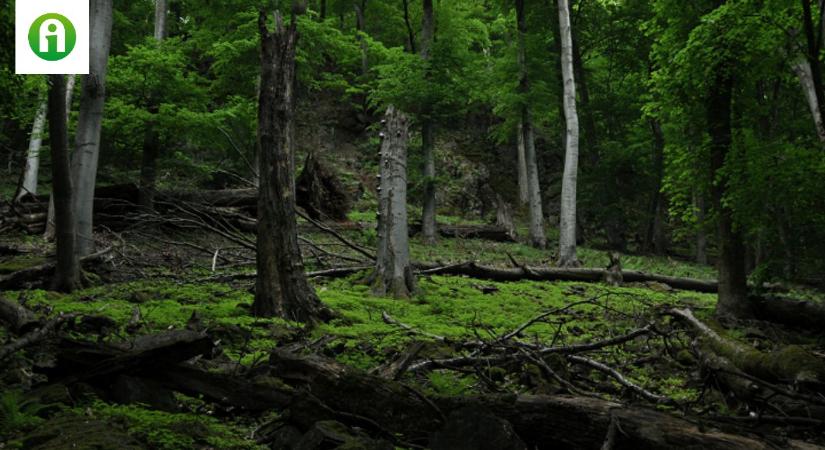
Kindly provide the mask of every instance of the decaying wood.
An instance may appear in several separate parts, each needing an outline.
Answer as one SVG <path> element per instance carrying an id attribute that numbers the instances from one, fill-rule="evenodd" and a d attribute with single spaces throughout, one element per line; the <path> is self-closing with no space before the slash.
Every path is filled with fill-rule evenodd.
<path id="1" fill-rule="evenodd" d="M 825 362 L 801 348 L 794 346 L 789 346 L 771 353 L 765 353 L 735 341 L 722 337 L 708 326 L 695 317 L 689 309 L 672 309 L 669 313 L 690 325 L 705 348 L 728 360 L 740 371 L 766 381 L 781 381 L 793 383 L 812 384 L 822 384 L 825 380 Z"/>
<path id="2" fill-rule="evenodd" d="M 0 323 L 10 331 L 15 334 L 22 334 L 36 327 L 40 322 L 32 312 L 18 303 L 10 301 L 0 296 Z"/>

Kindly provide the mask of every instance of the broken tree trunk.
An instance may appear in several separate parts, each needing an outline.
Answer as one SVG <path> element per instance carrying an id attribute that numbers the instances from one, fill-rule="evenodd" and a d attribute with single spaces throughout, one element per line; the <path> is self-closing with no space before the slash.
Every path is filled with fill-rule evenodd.
<path id="1" fill-rule="evenodd" d="M 376 266 L 374 277 L 374 292 L 378 295 L 391 294 L 396 297 L 408 297 L 416 290 L 416 284 L 409 258 L 409 238 L 407 212 L 407 148 L 409 137 L 409 123 L 406 115 L 391 105 L 387 110 L 383 123 L 384 127 L 381 133 L 379 202 L 378 223 L 378 244 Z"/>
<path id="2" fill-rule="evenodd" d="M 314 153 L 310 152 L 306 159 L 303 170 L 296 182 L 296 203 L 305 210 L 310 217 L 316 220 L 323 220 L 346 221 L 351 207 L 351 203 L 348 193 L 334 171 L 320 160 Z"/>
<path id="3" fill-rule="evenodd" d="M 296 44 L 298 39 L 296 11 L 295 7 L 289 24 L 285 25 L 279 13 L 275 13 L 275 30 L 271 33 L 267 27 L 267 15 L 260 11 L 258 23 L 261 40 L 261 79 L 258 118 L 258 160 L 261 173 L 258 198 L 257 263 L 258 275 L 256 281 L 255 298 L 252 308 L 253 314 L 260 317 L 279 317 L 305 323 L 312 323 L 329 319 L 332 315 L 330 310 L 323 305 L 308 282 L 304 272 L 304 265 L 298 241 L 292 160 L 294 149 L 292 134 L 294 114 L 295 60 Z"/>

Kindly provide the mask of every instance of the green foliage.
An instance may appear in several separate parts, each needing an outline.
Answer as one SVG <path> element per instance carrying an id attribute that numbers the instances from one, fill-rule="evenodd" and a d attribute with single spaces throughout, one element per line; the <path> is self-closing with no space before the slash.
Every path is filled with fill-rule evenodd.
<path id="1" fill-rule="evenodd" d="M 42 418 L 37 415 L 45 408 L 45 406 L 25 398 L 22 392 L 15 390 L 6 390 L 0 393 L 0 436 L 9 436 L 27 431 L 36 427 L 43 422 Z"/>
<path id="2" fill-rule="evenodd" d="M 172 413 L 151 410 L 135 405 L 112 405 L 97 401 L 89 407 L 94 413 L 110 421 L 122 423 L 131 435 L 155 449 L 162 450 L 186 450 L 196 448 L 217 448 L 231 450 L 250 450 L 265 448 L 246 437 L 250 434 L 248 428 L 234 423 L 222 421 L 204 414 Z"/>

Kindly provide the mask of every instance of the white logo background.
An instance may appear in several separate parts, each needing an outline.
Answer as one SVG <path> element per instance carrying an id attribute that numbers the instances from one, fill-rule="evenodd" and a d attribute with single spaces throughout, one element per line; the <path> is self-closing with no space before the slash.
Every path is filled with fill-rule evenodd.
<path id="1" fill-rule="evenodd" d="M 16 0 L 15 5 L 16 10 L 15 29 L 15 58 L 17 74 L 89 74 L 89 0 Z M 30 48 L 28 37 L 29 29 L 36 19 L 46 13 L 55 13 L 63 15 L 70 20 L 76 29 L 77 41 L 73 51 L 64 59 L 57 61 L 46 61 L 37 56 Z"/>

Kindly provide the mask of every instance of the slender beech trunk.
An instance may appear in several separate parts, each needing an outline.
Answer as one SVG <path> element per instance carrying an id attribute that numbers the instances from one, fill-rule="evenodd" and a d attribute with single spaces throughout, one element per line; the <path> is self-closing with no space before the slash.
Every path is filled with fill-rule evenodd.
<path id="1" fill-rule="evenodd" d="M 523 125 L 520 121 L 517 127 L 517 167 L 518 185 L 519 193 L 518 197 L 520 205 L 524 205 L 528 204 L 529 198 L 529 192 L 527 170 L 526 154 L 523 127 Z"/>
<path id="2" fill-rule="evenodd" d="M 661 192 L 664 175 L 664 149 L 665 145 L 664 136 L 659 122 L 655 119 L 649 120 L 654 139 L 653 165 L 654 171 L 655 181 L 650 213 L 650 221 L 647 233 L 647 237 L 645 246 L 648 251 L 652 251 L 658 255 L 663 255 L 666 251 L 666 239 L 664 230 L 665 214 L 665 199 L 663 193 Z"/>
<path id="3" fill-rule="evenodd" d="M 14 199 L 16 202 L 21 200 L 25 196 L 29 194 L 33 195 L 37 195 L 38 180 L 40 160 L 40 152 L 42 144 L 42 140 L 46 122 L 46 115 L 48 104 L 48 98 L 40 104 L 33 123 L 22 182 Z"/>
<path id="4" fill-rule="evenodd" d="M 111 39 L 112 19 L 112 0 L 91 0 L 90 41 L 90 74 L 83 77 L 83 87 L 76 136 L 75 152 L 72 158 L 72 180 L 75 191 L 72 199 L 75 217 L 77 238 L 75 252 L 81 257 L 90 254 L 94 246 L 93 231 L 93 215 L 94 195 L 100 147 L 100 139 L 105 99 L 105 85 Z"/>
<path id="5" fill-rule="evenodd" d="M 407 150 L 409 138 L 409 122 L 406 115 L 390 106 L 384 116 L 380 157 L 380 175 L 378 225 L 378 244 L 376 262 L 376 270 L 373 276 L 373 292 L 377 295 L 391 295 L 397 298 L 407 298 L 416 291 L 416 283 L 410 262 L 407 217 Z"/>
<path id="6" fill-rule="evenodd" d="M 716 74 L 708 92 L 707 115 L 707 123 L 711 141 L 710 147 L 711 155 L 712 199 L 717 218 L 719 251 L 718 269 L 719 275 L 718 300 L 716 313 L 723 316 L 750 317 L 752 312 L 747 296 L 747 290 L 745 264 L 745 249 L 740 231 L 735 227 L 731 210 L 723 202 L 728 178 L 723 170 L 732 142 L 732 121 L 731 116 L 734 85 L 729 62 L 720 64 L 716 69 Z"/>
<path id="7" fill-rule="evenodd" d="M 428 104 L 424 109 L 422 121 L 422 153 L 424 161 L 424 180 L 425 184 L 422 217 L 422 232 L 425 242 L 429 244 L 435 243 L 437 238 L 436 211 L 436 192 L 434 146 L 434 124 L 431 114 L 431 109 Z M 421 39 L 421 56 L 427 65 L 431 59 L 431 53 L 435 30 L 433 0 L 423 0 L 422 32 Z M 429 69 L 428 67 L 426 77 L 429 78 Z"/>
<path id="8" fill-rule="evenodd" d="M 409 0 L 403 0 L 403 5 L 404 19 L 407 30 L 409 51 L 414 54 L 417 53 L 416 46 L 416 42 L 415 33 L 411 23 L 409 11 Z"/>
<path id="9" fill-rule="evenodd" d="M 311 324 L 331 317 L 330 311 L 322 304 L 306 278 L 297 236 L 297 226 L 291 167 L 291 155 L 294 150 L 290 132 L 294 117 L 295 49 L 298 36 L 295 12 L 302 12 L 302 3 L 293 1 L 293 14 L 289 25 L 285 26 L 279 13 L 275 12 L 275 31 L 270 33 L 267 27 L 265 12 L 260 12 L 259 27 L 261 38 L 261 84 L 259 97 L 258 152 L 259 166 L 262 172 L 258 192 L 257 265 L 256 291 L 252 309 L 253 314 L 260 317 L 278 317 Z"/>
<path id="10" fill-rule="evenodd" d="M 49 241 L 54 240 L 55 234 L 55 219 L 54 200 L 53 193 L 51 193 L 49 199 L 49 204 L 47 212 L 47 220 L 43 238 Z M 77 75 L 67 75 L 66 98 L 66 107 L 67 123 L 69 123 L 71 115 L 73 95 L 75 84 L 76 86 Z"/>
<path id="11" fill-rule="evenodd" d="M 79 259 L 74 249 L 76 240 L 75 225 L 72 208 L 72 199 L 73 191 L 69 165 L 67 124 L 66 115 L 66 88 L 64 75 L 50 75 L 49 79 L 50 85 L 48 97 L 48 110 L 50 145 L 52 156 L 52 168 L 57 226 L 56 242 L 57 252 L 57 262 L 54 281 L 55 289 L 65 292 L 71 292 L 80 286 L 80 278 Z"/>
<path id="12" fill-rule="evenodd" d="M 794 63 L 792 68 L 798 77 L 810 109 L 817 135 L 820 141 L 825 143 L 825 122 L 821 113 L 817 91 L 814 81 L 811 66 L 807 58 Z"/>
<path id="13" fill-rule="evenodd" d="M 154 39 L 159 42 L 166 38 L 167 34 L 167 22 L 168 0 L 155 0 L 155 6 Z"/>
<path id="14" fill-rule="evenodd" d="M 361 0 L 361 4 L 355 2 L 354 7 L 356 15 L 356 30 L 359 32 L 365 32 L 365 17 L 367 4 L 367 0 Z M 361 74 L 366 75 L 368 71 L 368 48 L 366 40 L 359 34 L 357 38 L 360 45 L 362 55 L 361 68 Z"/>
<path id="15" fill-rule="evenodd" d="M 157 114 L 159 109 L 157 103 L 160 99 L 148 98 L 150 118 L 145 125 L 140 180 L 139 205 L 150 210 L 154 209 L 154 201 L 156 189 L 157 171 L 157 161 L 160 155 L 161 143 L 154 118 Z M 167 0 L 155 0 L 155 17 L 154 38 L 159 44 L 167 36 Z"/>
<path id="16" fill-rule="evenodd" d="M 545 248 L 547 244 L 545 235 L 541 196 L 538 174 L 538 168 L 532 122 L 529 107 L 530 86 L 527 63 L 526 37 L 527 31 L 526 12 L 524 6 L 524 0 L 515 0 L 518 31 L 518 61 L 520 74 L 519 87 L 519 92 L 522 97 L 521 114 L 522 133 L 525 146 L 525 153 L 528 189 L 529 227 L 529 239 L 532 246 L 538 248 Z"/>
<path id="17" fill-rule="evenodd" d="M 817 28 L 813 22 L 810 0 L 800 0 L 803 7 L 803 24 L 807 46 L 807 50 L 805 55 L 811 75 L 811 82 L 813 86 L 813 93 L 816 99 L 820 121 L 825 117 L 825 93 L 823 90 L 822 67 L 819 57 L 822 49 L 822 16 L 823 12 L 821 10 Z M 816 117 L 814 119 L 816 123 Z"/>
<path id="18" fill-rule="evenodd" d="M 704 193 L 697 190 L 694 194 L 694 202 L 696 207 L 698 224 L 695 239 L 695 259 L 697 263 L 706 265 L 709 261 L 707 251 L 707 234 L 706 229 L 707 207 Z"/>
<path id="19" fill-rule="evenodd" d="M 569 5 L 567 0 L 558 0 L 558 7 L 561 41 L 561 50 L 562 70 L 564 82 L 564 104 L 566 128 L 566 142 L 565 161 L 562 185 L 560 221 L 559 258 L 558 264 L 562 267 L 570 267 L 579 265 L 576 252 L 576 223 L 578 158 L 579 154 L 579 121 L 576 106 L 576 90 L 573 63 L 573 52 Z"/>

